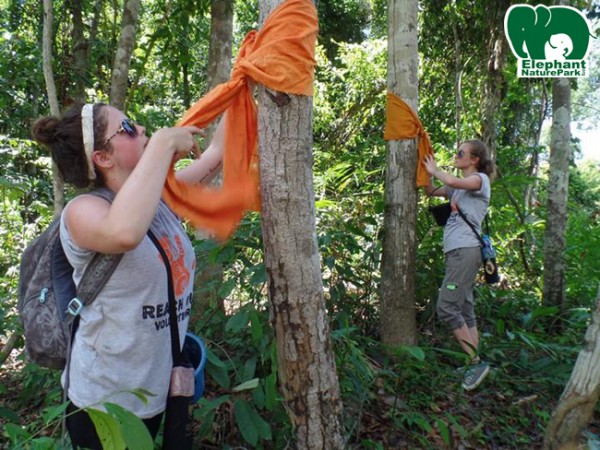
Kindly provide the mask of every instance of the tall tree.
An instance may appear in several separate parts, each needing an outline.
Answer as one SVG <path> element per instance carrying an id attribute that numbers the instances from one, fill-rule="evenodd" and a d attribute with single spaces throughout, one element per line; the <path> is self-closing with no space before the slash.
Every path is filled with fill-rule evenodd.
<path id="1" fill-rule="evenodd" d="M 290 416 L 298 449 L 344 449 L 342 414 L 342 405 L 324 297 L 317 240 L 312 167 L 312 97 L 289 95 L 289 102 L 275 102 L 272 98 L 288 98 L 282 93 L 276 96 L 262 87 L 259 92 L 259 113 L 258 117 L 263 240 L 270 301 L 277 348 L 280 384 Z M 260 0 L 259 5 L 261 23 L 282 0 Z"/>
<path id="2" fill-rule="evenodd" d="M 570 80 L 566 78 L 558 78 L 553 81 L 552 94 L 552 121 L 549 165 L 550 169 L 548 188 L 547 211 L 544 245 L 544 273 L 543 302 L 549 305 L 564 306 L 565 300 L 565 278 L 566 264 L 565 260 L 566 238 L 567 205 L 569 176 L 569 164 L 571 143 L 570 120 Z"/>
<path id="3" fill-rule="evenodd" d="M 73 25 L 71 31 L 71 35 L 73 43 L 73 67 L 75 87 L 73 93 L 73 98 L 79 102 L 85 102 L 85 89 L 87 77 L 88 65 L 88 43 L 84 37 L 83 22 L 83 4 L 82 0 L 70 0 L 68 3 L 73 19 Z"/>
<path id="4" fill-rule="evenodd" d="M 43 52 L 43 68 L 51 114 L 56 117 L 60 117 L 61 113 L 56 91 L 56 86 L 52 66 L 53 56 L 52 58 L 53 28 L 53 11 L 52 0 L 44 0 L 43 40 L 42 44 Z M 64 182 L 61 177 L 57 165 L 53 162 L 52 166 L 54 198 L 54 215 L 58 217 L 64 206 Z"/>
<path id="5" fill-rule="evenodd" d="M 416 235 L 417 193 L 416 185 L 417 147 L 416 139 L 410 140 L 388 140 L 386 161 L 385 208 L 383 235 L 381 302 L 381 337 L 383 342 L 391 345 L 414 344 L 417 338 L 415 301 L 416 279 L 415 267 L 417 242 Z M 388 0 L 388 91 L 394 93 L 400 97 L 416 111 L 418 102 L 418 43 L 417 24 L 418 2 L 414 0 Z"/>
<path id="6" fill-rule="evenodd" d="M 125 0 L 124 7 L 119 45 L 115 53 L 111 83 L 110 94 L 110 104 L 116 108 L 121 110 L 125 110 L 125 101 L 127 97 L 128 79 L 130 60 L 135 44 L 135 38 L 141 0 Z"/>
<path id="7" fill-rule="evenodd" d="M 233 10 L 234 0 L 211 0 L 211 18 L 208 73 L 209 89 L 220 83 L 224 82 L 229 78 L 231 69 L 232 47 L 233 19 Z"/>
<path id="8" fill-rule="evenodd" d="M 71 65 L 73 76 L 74 87 L 71 95 L 74 100 L 82 103 L 86 101 L 85 89 L 90 86 L 90 46 L 95 40 L 98 29 L 99 18 L 102 6 L 102 2 L 95 2 L 93 9 L 92 21 L 89 27 L 88 39 L 85 36 L 86 23 L 84 22 L 85 12 L 85 3 L 81 0 L 67 0 L 66 3 L 70 11 L 73 21 L 71 29 L 72 50 Z"/>
<path id="9" fill-rule="evenodd" d="M 487 36 L 487 75 L 484 86 L 484 104 L 482 134 L 482 139 L 490 151 L 491 157 L 495 159 L 497 142 L 497 114 L 500 110 L 505 91 L 504 68 L 506 62 L 507 42 L 504 36 L 503 24 L 505 15 L 510 4 L 510 0 L 495 0 L 486 3 L 487 25 L 489 32 Z"/>

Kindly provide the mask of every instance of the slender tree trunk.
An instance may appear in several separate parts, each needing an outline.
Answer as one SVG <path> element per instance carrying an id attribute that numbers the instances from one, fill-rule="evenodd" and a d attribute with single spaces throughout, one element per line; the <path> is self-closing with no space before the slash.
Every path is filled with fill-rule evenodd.
<path id="1" fill-rule="evenodd" d="M 208 85 L 210 89 L 221 83 L 225 82 L 230 78 L 232 51 L 233 17 L 233 0 L 211 0 L 211 33 L 209 49 L 208 74 Z M 218 306 L 222 307 L 223 300 L 219 295 L 219 290 L 222 284 L 223 272 L 223 264 L 216 263 L 197 268 L 196 273 L 197 298 L 194 303 L 194 312 L 191 320 L 193 324 L 206 308 Z M 216 126 L 215 122 L 206 130 L 207 134 L 206 142 L 210 142 Z M 206 237 L 201 230 L 197 230 L 195 236 L 199 239 Z M 222 181 L 220 174 L 213 184 L 218 184 Z"/>
<path id="2" fill-rule="evenodd" d="M 115 54 L 111 83 L 110 98 L 110 104 L 116 108 L 125 111 L 125 101 L 127 97 L 128 79 L 130 60 L 135 44 L 135 37 L 140 5 L 140 0 L 126 0 L 125 3 L 123 13 L 120 40 L 119 45 Z"/>
<path id="3" fill-rule="evenodd" d="M 228 81 L 231 69 L 232 47 L 233 19 L 233 0 L 211 0 L 211 38 L 209 48 L 209 64 L 208 71 L 209 89 L 220 83 Z"/>
<path id="4" fill-rule="evenodd" d="M 385 207 L 383 238 L 381 302 L 381 337 L 383 342 L 390 345 L 415 344 L 417 336 L 415 302 L 416 278 L 415 268 L 417 239 L 416 232 L 417 199 L 416 178 L 416 169 L 418 157 L 416 140 L 388 141 L 386 162 Z M 418 103 L 417 96 L 418 83 L 417 22 L 418 0 L 388 0 L 388 90 L 403 98 L 416 112 Z"/>
<path id="5" fill-rule="evenodd" d="M 570 142 L 570 80 L 566 78 L 554 79 L 553 86 L 553 115 L 551 131 L 550 158 L 550 171 L 548 187 L 548 196 L 544 251 L 544 279 L 543 296 L 544 302 L 548 305 L 564 306 L 565 300 L 565 261 L 567 206 L 569 174 Z"/>
<path id="6" fill-rule="evenodd" d="M 451 20 L 454 39 L 454 61 L 455 75 L 454 73 L 455 81 L 455 117 L 456 139 L 456 148 L 459 147 L 462 138 L 461 127 L 463 105 L 462 98 L 462 78 L 463 68 L 461 46 L 461 35 L 459 32 L 457 24 L 457 12 L 453 10 L 453 15 Z"/>
<path id="7" fill-rule="evenodd" d="M 89 64 L 88 63 L 88 41 L 85 40 L 84 33 L 83 18 L 82 20 L 83 7 L 82 0 L 70 0 L 68 4 L 73 18 L 73 27 L 71 32 L 73 44 L 73 67 L 75 87 L 73 93 L 74 100 L 82 103 L 86 101 L 85 94 L 85 88 L 87 84 L 88 76 L 87 76 Z"/>
<path id="8" fill-rule="evenodd" d="M 61 114 L 56 91 L 56 86 L 53 73 L 52 64 L 53 57 L 52 54 L 52 48 L 53 38 L 52 34 L 53 22 L 53 15 L 52 0 L 44 0 L 43 43 L 42 42 L 43 52 L 43 70 L 45 79 L 49 105 L 51 114 L 56 117 L 60 117 Z M 54 202 L 54 217 L 58 216 L 62 210 L 65 202 L 64 193 L 64 184 L 57 167 L 53 161 L 52 168 Z"/>
<path id="9" fill-rule="evenodd" d="M 510 4 L 510 0 L 497 0 L 488 3 L 490 16 L 489 25 L 490 32 L 487 46 L 488 50 L 487 76 L 485 82 L 484 110 L 482 139 L 490 151 L 491 157 L 495 158 L 496 154 L 497 140 L 497 130 L 498 114 L 501 110 L 501 104 L 504 96 L 505 84 L 503 73 L 506 60 L 506 41 L 503 27 L 505 14 Z"/>
<path id="10" fill-rule="evenodd" d="M 261 87 L 259 93 L 259 147 L 261 180 L 262 226 L 269 294 L 278 355 L 280 385 L 293 426 L 297 449 L 345 449 L 343 436 L 342 405 L 325 304 L 317 240 L 312 168 L 312 98 L 292 95 L 288 104 L 279 108 Z M 281 0 L 259 0 L 261 24 Z"/>
<path id="11" fill-rule="evenodd" d="M 592 417 L 600 394 L 600 367 L 597 363 L 600 359 L 600 286 L 596 298 L 596 308 L 592 317 L 592 322 L 587 329 L 584 348 L 580 352 L 570 378 L 548 425 L 545 436 L 543 449 L 548 450 L 563 450 L 580 448 L 578 444 L 580 433 Z"/>

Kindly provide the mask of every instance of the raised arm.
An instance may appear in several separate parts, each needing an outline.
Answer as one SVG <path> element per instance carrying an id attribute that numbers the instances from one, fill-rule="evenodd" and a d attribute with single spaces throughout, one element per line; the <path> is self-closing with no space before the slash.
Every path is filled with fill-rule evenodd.
<path id="1" fill-rule="evenodd" d="M 222 165 L 224 142 L 224 131 L 225 115 L 223 115 L 213 135 L 212 141 L 207 149 L 203 152 L 199 158 L 195 160 L 189 165 L 176 173 L 177 179 L 189 184 L 206 183 L 210 182 L 218 173 Z"/>

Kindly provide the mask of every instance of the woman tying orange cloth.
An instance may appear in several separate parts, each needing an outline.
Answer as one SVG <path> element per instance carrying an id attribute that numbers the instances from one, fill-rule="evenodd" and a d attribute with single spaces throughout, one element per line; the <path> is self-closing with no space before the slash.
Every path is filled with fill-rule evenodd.
<path id="1" fill-rule="evenodd" d="M 168 175 L 162 197 L 170 208 L 180 216 L 190 221 L 195 227 L 204 229 L 220 240 L 226 239 L 232 234 L 247 210 L 260 210 L 257 137 L 257 112 L 250 85 L 250 80 L 274 90 L 299 95 L 312 96 L 315 62 L 314 54 L 318 25 L 316 8 L 311 0 L 288 0 L 273 11 L 266 20 L 260 32 L 251 31 L 243 41 L 230 81 L 218 85 L 192 106 L 177 125 L 205 127 L 225 111 L 225 136 L 223 160 L 223 183 L 221 188 L 208 188 L 176 180 L 173 169 Z"/>

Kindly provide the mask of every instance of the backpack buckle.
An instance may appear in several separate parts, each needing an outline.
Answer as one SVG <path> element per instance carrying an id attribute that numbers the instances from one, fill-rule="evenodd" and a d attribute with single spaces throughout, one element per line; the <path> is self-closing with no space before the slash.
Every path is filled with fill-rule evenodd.
<path id="1" fill-rule="evenodd" d="M 71 314 L 73 316 L 78 316 L 81 311 L 84 305 L 83 304 L 79 298 L 75 297 L 69 302 L 69 303 L 67 307 L 67 313 Z"/>

